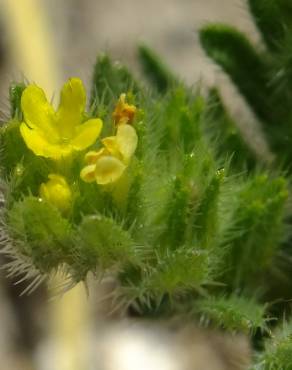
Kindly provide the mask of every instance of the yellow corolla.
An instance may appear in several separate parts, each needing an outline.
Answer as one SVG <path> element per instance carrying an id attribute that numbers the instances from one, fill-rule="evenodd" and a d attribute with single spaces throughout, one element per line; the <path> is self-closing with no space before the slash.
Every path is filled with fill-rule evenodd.
<path id="1" fill-rule="evenodd" d="M 20 132 L 28 148 L 32 150 L 36 155 L 57 160 L 70 154 L 74 151 L 80 151 L 85 149 L 92 145 L 96 140 L 100 133 L 102 128 L 102 121 L 97 118 L 90 119 L 84 122 L 86 99 L 86 94 L 84 86 L 81 80 L 77 78 L 71 78 L 66 82 L 62 88 L 59 107 L 56 112 L 48 101 L 43 90 L 35 85 L 30 85 L 24 90 L 21 100 L 21 107 L 25 121 L 20 126 Z"/>
<path id="2" fill-rule="evenodd" d="M 128 124 L 132 122 L 136 113 L 137 108 L 133 105 L 126 103 L 126 94 L 124 93 L 122 94 L 121 94 L 117 104 L 113 113 L 113 118 L 116 124 L 123 124 L 128 123 Z"/>
<path id="3" fill-rule="evenodd" d="M 46 201 L 50 203 L 60 210 L 62 213 L 66 213 L 71 207 L 72 201 L 72 193 L 70 188 L 66 180 L 63 176 L 56 174 L 50 174 L 48 177 L 49 181 L 45 183 L 42 183 L 40 187 L 39 192 L 41 199 Z"/>
<path id="4" fill-rule="evenodd" d="M 102 140 L 104 147 L 98 151 L 91 151 L 86 154 L 85 159 L 88 165 L 82 169 L 80 176 L 86 182 L 97 182 L 97 184 L 104 185 L 117 181 L 126 169 L 137 147 L 138 139 L 135 129 L 131 126 L 127 124 L 122 124 L 117 127 L 116 136 L 107 137 Z"/>

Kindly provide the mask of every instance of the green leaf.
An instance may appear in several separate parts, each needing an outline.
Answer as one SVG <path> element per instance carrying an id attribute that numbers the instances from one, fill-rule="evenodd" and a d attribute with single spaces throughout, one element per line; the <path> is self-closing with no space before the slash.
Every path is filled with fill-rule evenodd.
<path id="1" fill-rule="evenodd" d="M 27 197 L 22 200 L 14 203 L 12 208 L 7 215 L 7 223 L 12 237 L 16 238 L 18 248 L 15 253 L 19 253 L 30 258 L 33 264 L 42 272 L 46 273 L 66 262 L 72 245 L 70 241 L 70 233 L 71 227 L 68 221 L 62 217 L 58 210 L 48 203 L 41 201 L 37 198 L 31 197 Z"/>
<path id="2" fill-rule="evenodd" d="M 163 230 L 157 242 L 166 248 L 172 249 L 176 249 L 185 242 L 187 225 L 188 224 L 189 208 L 191 196 L 190 187 L 186 185 L 186 180 L 178 176 L 172 180 L 170 185 L 171 189 L 169 198 L 164 211 L 161 217 L 162 230 Z"/>
<path id="3" fill-rule="evenodd" d="M 279 4 L 282 0 L 248 0 L 250 10 L 261 33 L 263 38 L 268 46 L 272 51 L 278 49 L 284 37 L 285 29 L 281 12 L 281 8 Z"/>
<path id="4" fill-rule="evenodd" d="M 242 33 L 231 27 L 218 24 L 211 24 L 200 30 L 200 37 L 201 43 L 207 54 L 211 58 L 228 74 L 259 118 L 268 123 L 279 123 L 279 117 L 270 109 L 271 105 L 270 96 L 272 92 L 268 89 L 269 81 L 267 77 L 267 67 L 262 58 L 249 41 Z"/>
<path id="5" fill-rule="evenodd" d="M 14 83 L 10 85 L 9 93 L 11 108 L 11 116 L 12 118 L 16 118 L 20 120 L 22 119 L 21 104 L 21 97 L 23 92 L 26 87 L 27 86 L 23 83 Z"/>
<path id="6" fill-rule="evenodd" d="M 2 176 L 6 177 L 9 176 L 14 169 L 16 165 L 20 162 L 27 151 L 26 146 L 20 134 L 20 122 L 13 120 L 5 124 L 0 128 L 0 136 L 1 150 L 0 152 Z"/>
<path id="7" fill-rule="evenodd" d="M 265 351 L 259 355 L 258 360 L 258 364 L 254 369 L 267 370 L 292 370 L 292 324 L 291 320 L 285 323 L 284 321 L 282 325 L 279 325 L 272 335 L 270 339 L 266 340 L 265 347 Z"/>
<path id="8" fill-rule="evenodd" d="M 210 257 L 208 252 L 192 247 L 184 246 L 174 251 L 166 251 L 163 253 L 157 255 L 157 264 L 145 279 L 144 284 L 148 291 L 153 292 L 156 297 L 167 294 L 171 295 L 187 293 L 189 291 L 194 291 L 199 290 L 206 284 L 210 282 L 212 270 L 210 266 Z"/>
<path id="9" fill-rule="evenodd" d="M 267 329 L 267 322 L 265 316 L 266 306 L 257 303 L 255 299 L 249 297 L 239 296 L 234 294 L 229 296 L 211 296 L 206 298 L 202 298 L 194 302 L 194 311 L 200 315 L 200 322 L 207 326 L 211 325 L 216 327 L 225 329 L 232 332 L 243 332 L 247 334 L 254 334 L 259 329 L 264 333 Z"/>
<path id="10" fill-rule="evenodd" d="M 259 281 L 259 277 L 272 268 L 280 246 L 287 236 L 284 232 L 285 205 L 288 195 L 286 180 L 280 177 L 271 180 L 267 176 L 262 174 L 250 179 L 239 193 L 237 209 L 234 213 L 233 217 L 234 223 L 228 232 L 229 236 L 226 241 L 227 247 L 226 254 L 224 260 L 226 271 L 228 278 L 228 283 L 235 287 L 248 286 L 253 286 Z"/>
<path id="11" fill-rule="evenodd" d="M 131 92 L 136 95 L 140 90 L 137 83 L 134 79 L 132 75 L 126 67 L 118 63 L 113 63 L 107 55 L 103 54 L 98 57 L 95 65 L 93 74 L 90 104 L 93 108 L 93 114 L 103 107 L 108 107 L 112 102 L 117 100 L 122 92 L 123 93 Z"/>
<path id="12" fill-rule="evenodd" d="M 231 167 L 236 171 L 240 171 L 247 168 L 249 170 L 253 169 L 256 166 L 258 159 L 253 151 L 245 140 L 236 123 L 231 117 L 225 107 L 218 90 L 214 88 L 209 91 L 207 110 L 208 109 L 205 127 L 206 134 L 210 137 L 211 144 L 216 148 L 216 154 L 225 157 L 231 158 L 230 163 Z"/>
<path id="13" fill-rule="evenodd" d="M 217 232 L 218 228 L 218 203 L 222 182 L 224 181 L 225 173 L 224 169 L 220 169 L 222 170 L 218 170 L 211 180 L 204 193 L 199 208 L 198 206 L 197 214 L 193 223 L 194 225 L 196 238 L 199 243 L 201 243 L 202 247 L 210 247 Z"/>
<path id="14" fill-rule="evenodd" d="M 85 216 L 78 228 L 75 240 L 75 245 L 73 271 L 75 277 L 79 280 L 84 278 L 88 271 L 96 272 L 97 270 L 103 272 L 110 268 L 120 269 L 123 265 L 137 261 L 136 255 L 138 248 L 133 241 L 128 231 L 123 229 L 114 219 L 106 217 L 100 214 L 89 216 Z"/>
<path id="15" fill-rule="evenodd" d="M 175 83 L 176 79 L 172 73 L 166 65 L 165 66 L 160 57 L 151 49 L 145 45 L 141 45 L 138 49 L 138 57 L 144 73 L 147 78 L 152 85 L 158 92 L 162 93 L 166 93 L 169 88 Z"/>
<path id="16" fill-rule="evenodd" d="M 36 194 L 41 183 L 46 181 L 49 171 L 50 171 L 48 162 L 43 158 L 34 155 L 26 146 L 19 130 L 20 125 L 19 121 L 12 120 L 5 124 L 0 129 L 0 142 L 2 150 L 0 151 L 1 167 L 1 174 L 4 179 L 10 183 L 10 195 L 16 200 L 23 194 L 27 194 L 31 193 Z"/>

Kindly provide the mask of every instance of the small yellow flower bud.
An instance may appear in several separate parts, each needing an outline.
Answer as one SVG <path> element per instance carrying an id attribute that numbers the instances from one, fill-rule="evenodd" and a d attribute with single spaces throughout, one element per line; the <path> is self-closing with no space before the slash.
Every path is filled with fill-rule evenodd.
<path id="1" fill-rule="evenodd" d="M 72 193 L 70 188 L 66 180 L 63 176 L 55 174 L 48 175 L 49 181 L 41 184 L 39 191 L 41 199 L 42 199 L 50 203 L 60 210 L 60 212 L 65 213 L 69 211 L 71 207 L 72 201 Z"/>
<path id="2" fill-rule="evenodd" d="M 121 94 L 117 104 L 113 113 L 113 118 L 115 122 L 117 125 L 122 124 L 128 123 L 129 124 L 133 121 L 137 108 L 133 105 L 129 105 L 126 101 L 126 94 Z"/>

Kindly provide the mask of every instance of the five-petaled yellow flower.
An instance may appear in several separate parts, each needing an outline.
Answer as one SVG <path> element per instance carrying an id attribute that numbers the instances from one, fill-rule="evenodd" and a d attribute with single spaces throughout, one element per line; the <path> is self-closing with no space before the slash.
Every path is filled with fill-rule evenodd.
<path id="1" fill-rule="evenodd" d="M 59 107 L 56 112 L 48 101 L 43 90 L 35 85 L 30 85 L 24 90 L 21 100 L 21 106 L 24 117 L 24 121 L 20 126 L 20 132 L 28 148 L 32 150 L 36 155 L 56 160 L 69 155 L 74 151 L 81 151 L 94 144 L 102 129 L 102 121 L 96 118 L 85 120 L 85 116 L 86 94 L 84 86 L 81 80 L 77 78 L 71 78 L 66 82 L 62 88 Z"/>
<path id="2" fill-rule="evenodd" d="M 91 151 L 86 154 L 85 159 L 87 166 L 82 169 L 80 176 L 86 182 L 92 182 L 96 181 L 97 184 L 104 185 L 117 181 L 124 172 L 128 165 L 137 147 L 138 139 L 135 129 L 131 125 L 124 123 L 117 125 L 117 131 L 115 136 L 106 137 L 102 141 L 104 147 L 98 151 Z"/>
<path id="3" fill-rule="evenodd" d="M 40 187 L 39 192 L 41 199 L 46 201 L 50 203 L 60 210 L 61 213 L 66 213 L 70 210 L 72 202 L 72 193 L 70 188 L 66 180 L 63 176 L 56 174 L 50 174 L 48 177 L 49 181 L 45 183 L 42 183 Z"/>

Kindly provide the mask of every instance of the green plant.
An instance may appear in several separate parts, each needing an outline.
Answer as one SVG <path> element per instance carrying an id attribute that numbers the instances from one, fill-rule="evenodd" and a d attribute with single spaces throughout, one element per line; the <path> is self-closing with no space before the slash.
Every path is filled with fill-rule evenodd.
<path id="1" fill-rule="evenodd" d="M 292 6 L 289 0 L 247 0 L 248 6 L 251 14 L 262 38 L 264 45 L 254 45 L 244 34 L 233 27 L 222 24 L 209 24 L 200 30 L 200 37 L 201 43 L 207 54 L 211 58 L 226 72 L 257 117 L 262 126 L 263 132 L 272 151 L 275 155 L 274 168 L 283 166 L 289 174 L 291 170 L 291 74 L 292 68 L 291 57 Z M 284 323 L 267 342 L 265 349 L 256 359 L 254 369 L 291 369 L 291 336 L 289 332 L 289 323 Z M 285 313 L 280 310 L 276 314 L 281 320 L 285 317 Z M 290 239 L 285 249 L 291 255 L 291 241 Z M 285 269 L 287 282 L 291 280 L 289 269 Z M 282 282 L 279 286 L 279 297 L 283 297 Z"/>
<path id="2" fill-rule="evenodd" d="M 264 41 L 264 45 L 254 45 L 244 34 L 233 27 L 222 24 L 209 24 L 200 30 L 200 37 L 201 43 L 207 54 L 211 58 L 227 73 L 260 121 L 265 135 L 272 150 L 278 157 L 277 163 L 281 163 L 290 169 L 291 157 L 291 110 L 290 106 L 292 97 L 291 82 L 292 71 L 291 54 L 292 6 L 290 0 L 247 0 L 250 12 Z"/>
<path id="3" fill-rule="evenodd" d="M 285 244 L 289 237 L 287 221 L 288 180 L 280 173 L 258 167 L 256 156 L 242 138 L 238 129 L 224 107 L 216 89 L 206 98 L 197 90 L 191 90 L 173 76 L 152 51 L 144 47 L 139 50 L 156 89 L 151 91 L 140 82 L 135 81 L 127 69 L 112 62 L 108 56 L 99 57 L 94 69 L 89 108 L 86 112 L 81 82 L 74 78 L 65 84 L 59 109 L 56 114 L 41 97 L 37 106 L 24 104 L 32 93 L 42 96 L 38 89 L 15 84 L 11 89 L 11 115 L 1 129 L 1 179 L 4 191 L 5 205 L 1 213 L 3 251 L 11 258 L 7 268 L 10 273 L 30 282 L 26 290 L 31 290 L 57 270 L 65 271 L 73 284 L 85 280 L 89 272 L 99 276 L 110 273 L 119 282 L 113 297 L 113 308 L 129 309 L 136 314 L 145 317 L 165 317 L 180 315 L 198 319 L 205 325 L 220 327 L 233 332 L 243 331 L 255 338 L 260 332 L 260 342 L 270 329 L 270 319 L 275 308 L 269 302 L 282 283 L 287 287 L 291 282 L 280 280 L 278 273 L 286 257 Z M 55 122 L 59 123 L 58 130 L 71 122 L 66 120 L 66 106 L 75 125 L 66 127 L 70 135 L 65 137 L 61 130 L 54 139 Z M 93 131 L 94 135 L 78 135 L 88 128 Z M 33 113 L 27 111 L 27 106 L 35 109 Z M 37 113 L 38 121 L 36 125 L 33 117 Z"/>

